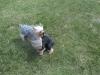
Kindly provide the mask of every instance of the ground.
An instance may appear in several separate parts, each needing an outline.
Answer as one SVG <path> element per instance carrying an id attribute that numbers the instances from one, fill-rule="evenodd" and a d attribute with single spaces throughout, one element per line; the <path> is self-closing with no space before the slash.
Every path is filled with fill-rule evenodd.
<path id="1" fill-rule="evenodd" d="M 100 75 L 100 1 L 98 0 L 0 0 L 0 75 Z M 32 25 L 38 23 L 42 23 L 46 31 L 53 37 L 55 41 L 54 52 L 52 55 L 48 55 L 48 53 L 45 53 L 42 57 L 37 55 L 35 51 L 31 46 L 31 45 L 21 41 L 19 35 L 19 31 L 18 24 L 28 24 Z"/>

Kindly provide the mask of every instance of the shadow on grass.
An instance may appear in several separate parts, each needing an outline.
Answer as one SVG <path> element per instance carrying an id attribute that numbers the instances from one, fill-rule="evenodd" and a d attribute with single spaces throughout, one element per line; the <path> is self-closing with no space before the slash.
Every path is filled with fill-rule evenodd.
<path id="1" fill-rule="evenodd" d="M 25 54 L 26 52 L 27 56 L 25 59 L 27 62 L 31 62 L 34 61 L 34 62 L 38 60 L 40 57 L 37 53 L 35 49 L 31 46 L 31 44 L 26 41 L 22 41 L 21 39 L 17 38 L 18 39 L 13 39 L 13 43 L 15 44 L 17 48 L 22 49 L 24 52 Z"/>

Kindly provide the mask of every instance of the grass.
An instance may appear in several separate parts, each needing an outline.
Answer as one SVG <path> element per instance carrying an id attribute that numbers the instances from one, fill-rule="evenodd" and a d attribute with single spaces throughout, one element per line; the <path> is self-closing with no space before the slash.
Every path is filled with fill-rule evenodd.
<path id="1" fill-rule="evenodd" d="M 0 75 L 99 75 L 100 73 L 100 1 L 98 0 L 0 0 Z M 43 24 L 46 31 L 51 35 L 52 35 L 55 40 L 55 44 L 54 48 L 55 50 L 53 54 L 49 56 L 46 52 L 43 57 L 38 56 L 31 46 L 31 45 L 28 44 L 21 41 L 19 35 L 18 28 L 18 24 L 35 24 L 37 23 L 41 23 Z"/>

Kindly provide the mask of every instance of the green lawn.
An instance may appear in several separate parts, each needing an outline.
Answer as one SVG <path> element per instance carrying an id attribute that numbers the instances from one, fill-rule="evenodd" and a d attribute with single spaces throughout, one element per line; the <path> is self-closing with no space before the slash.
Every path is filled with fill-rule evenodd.
<path id="1" fill-rule="evenodd" d="M 0 75 L 100 75 L 100 1 L 98 0 L 0 0 Z M 37 55 L 35 51 L 31 46 L 30 44 L 25 43 L 20 40 L 18 24 L 35 24 L 37 23 L 41 23 L 43 24 L 45 29 L 55 40 L 55 44 L 54 48 L 55 50 L 53 54 L 52 55 L 48 55 L 48 53 L 45 53 L 42 57 Z"/>

